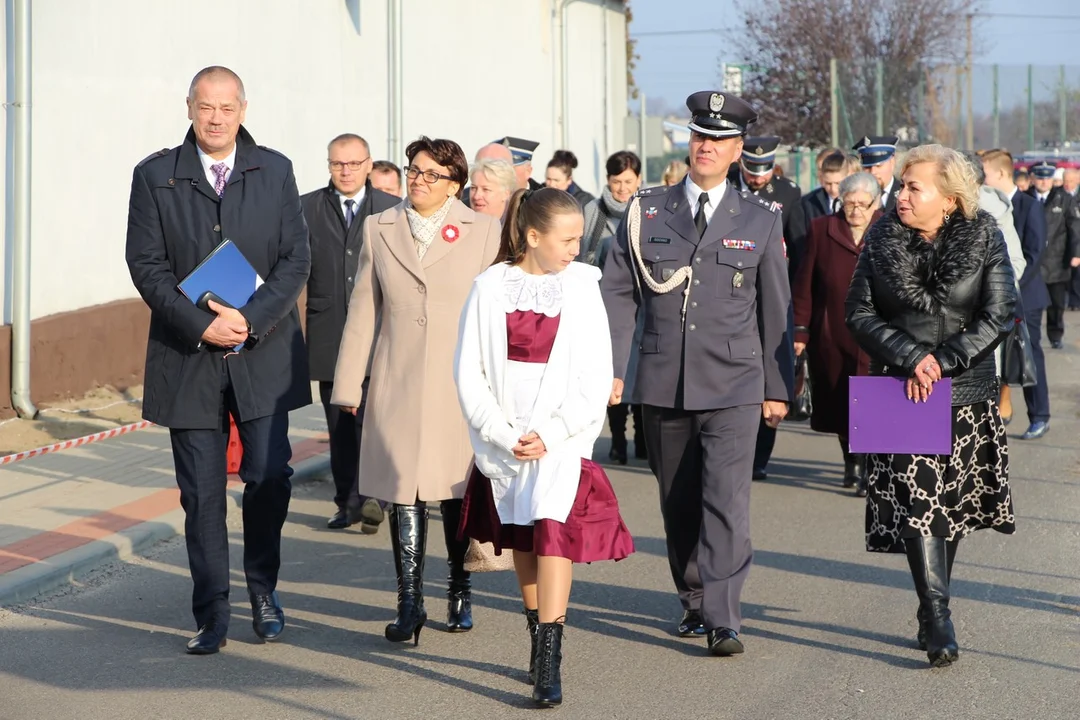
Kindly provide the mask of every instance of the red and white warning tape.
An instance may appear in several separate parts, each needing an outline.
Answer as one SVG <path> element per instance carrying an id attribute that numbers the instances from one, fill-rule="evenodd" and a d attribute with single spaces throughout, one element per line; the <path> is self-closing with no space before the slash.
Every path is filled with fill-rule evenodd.
<path id="1" fill-rule="evenodd" d="M 144 420 L 139 422 L 115 428 L 90 435 L 61 442 L 48 446 L 0 457 L 0 466 L 57 451 L 64 450 L 119 436 L 151 426 L 153 423 Z"/>

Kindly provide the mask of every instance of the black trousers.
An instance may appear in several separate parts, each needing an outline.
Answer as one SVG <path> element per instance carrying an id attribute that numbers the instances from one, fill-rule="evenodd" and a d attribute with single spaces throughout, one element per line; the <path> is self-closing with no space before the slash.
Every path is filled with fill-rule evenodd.
<path id="1" fill-rule="evenodd" d="M 334 501 L 339 509 L 359 508 L 368 497 L 359 495 L 358 482 L 358 468 L 368 381 L 364 379 L 364 400 L 354 416 L 329 403 L 333 392 L 333 382 L 319 381 L 319 391 L 328 427 L 331 471 L 335 487 Z"/>
<path id="2" fill-rule="evenodd" d="M 190 572 L 194 585 L 192 600 L 194 618 L 198 628 L 214 620 L 227 628 L 230 617 L 229 543 L 226 522 L 227 449 L 229 433 L 229 411 L 238 416 L 236 402 L 225 359 L 222 375 L 220 402 L 221 422 L 217 429 L 170 429 L 177 484 L 186 515 L 185 530 Z M 236 422 L 244 453 L 239 474 L 245 485 L 242 506 L 244 550 L 243 561 L 249 594 L 265 594 L 276 590 L 280 565 L 280 540 L 291 497 L 291 450 L 288 434 L 288 413 Z"/>
<path id="3" fill-rule="evenodd" d="M 1047 283 L 1051 304 L 1046 310 L 1047 339 L 1051 342 L 1057 342 L 1063 339 L 1065 331 L 1065 314 L 1068 306 L 1069 282 L 1061 282 L 1057 283 Z"/>
<path id="4" fill-rule="evenodd" d="M 752 561 L 750 534 L 750 501 L 754 444 L 761 413 L 761 405 L 698 412 L 645 405 L 642 412 L 650 466 L 658 481 L 671 574 L 684 609 L 701 609 L 707 628 L 726 627 L 738 631 L 741 625 L 740 595 Z"/>
<path id="5" fill-rule="evenodd" d="M 1050 404 L 1044 351 L 1041 342 L 1043 309 L 1025 310 L 1025 318 L 1029 332 L 1032 352 L 1036 367 L 1037 375 L 1037 384 L 1032 387 L 1024 387 L 1023 391 L 1029 419 L 1031 423 L 1050 420 Z"/>
<path id="6" fill-rule="evenodd" d="M 1069 284 L 1069 307 L 1072 309 L 1080 309 L 1080 268 L 1073 268 L 1071 274 L 1071 280 Z"/>
<path id="7" fill-rule="evenodd" d="M 644 443 L 642 413 L 642 406 L 623 403 L 607 407 L 607 413 L 609 428 L 611 432 L 613 441 L 613 449 L 620 449 L 625 452 L 627 444 L 626 439 L 627 421 L 632 414 L 634 425 L 634 435 L 635 449 L 640 441 Z"/>
<path id="8" fill-rule="evenodd" d="M 777 433 L 777 429 L 768 426 L 762 417 L 759 424 L 755 445 L 753 464 L 753 469 L 765 471 L 773 453 L 775 446 Z"/>

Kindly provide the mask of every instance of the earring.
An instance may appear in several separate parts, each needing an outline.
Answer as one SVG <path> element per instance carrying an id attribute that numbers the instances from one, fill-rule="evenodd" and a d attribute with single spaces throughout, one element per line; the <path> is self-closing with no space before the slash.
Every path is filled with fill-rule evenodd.
<path id="1" fill-rule="evenodd" d="M 944 212 L 943 222 L 947 224 L 950 220 L 950 215 L 948 212 Z"/>

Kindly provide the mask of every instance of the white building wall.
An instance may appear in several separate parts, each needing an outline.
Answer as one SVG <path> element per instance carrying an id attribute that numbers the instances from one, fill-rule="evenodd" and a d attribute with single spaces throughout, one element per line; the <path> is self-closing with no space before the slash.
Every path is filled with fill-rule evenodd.
<path id="1" fill-rule="evenodd" d="M 385 159 L 388 129 L 386 0 L 189 0 L 182 4 L 128 0 L 93 3 L 39 0 L 33 4 L 32 317 L 38 317 L 135 296 L 124 261 L 127 203 L 133 165 L 156 150 L 179 144 L 188 126 L 184 102 L 191 75 L 208 64 L 226 64 L 244 78 L 249 105 L 245 124 L 258 142 L 282 151 L 293 160 L 301 193 L 326 183 L 325 144 L 339 132 L 356 132 L 368 138 L 374 157 Z M 556 116 L 559 36 L 552 29 L 552 0 L 404 0 L 404 141 L 423 134 L 457 140 L 470 158 L 480 145 L 508 134 L 540 141 L 533 173 L 541 181 L 547 161 L 560 144 Z M 619 0 L 577 0 L 568 6 L 570 68 L 570 145 L 582 161 L 576 175 L 587 189 L 596 192 L 606 154 L 621 147 L 625 97 L 625 24 Z M 10 232 L 5 233 L 0 289 L 4 322 L 10 322 Z M 612 62 L 603 58 L 603 3 L 607 6 Z M 604 76 L 609 72 L 609 99 L 604 101 Z M 387 158 L 402 166 L 405 158 Z"/>

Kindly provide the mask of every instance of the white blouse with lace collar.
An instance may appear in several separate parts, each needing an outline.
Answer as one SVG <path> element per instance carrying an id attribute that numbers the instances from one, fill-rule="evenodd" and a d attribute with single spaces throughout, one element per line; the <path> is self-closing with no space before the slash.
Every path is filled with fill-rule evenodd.
<path id="1" fill-rule="evenodd" d="M 504 293 L 503 298 L 504 310 L 508 313 L 516 311 L 530 311 L 550 317 L 556 317 L 561 313 L 563 301 L 563 288 L 560 274 L 535 275 L 527 273 L 519 266 L 512 266 L 505 273 L 503 284 Z"/>

